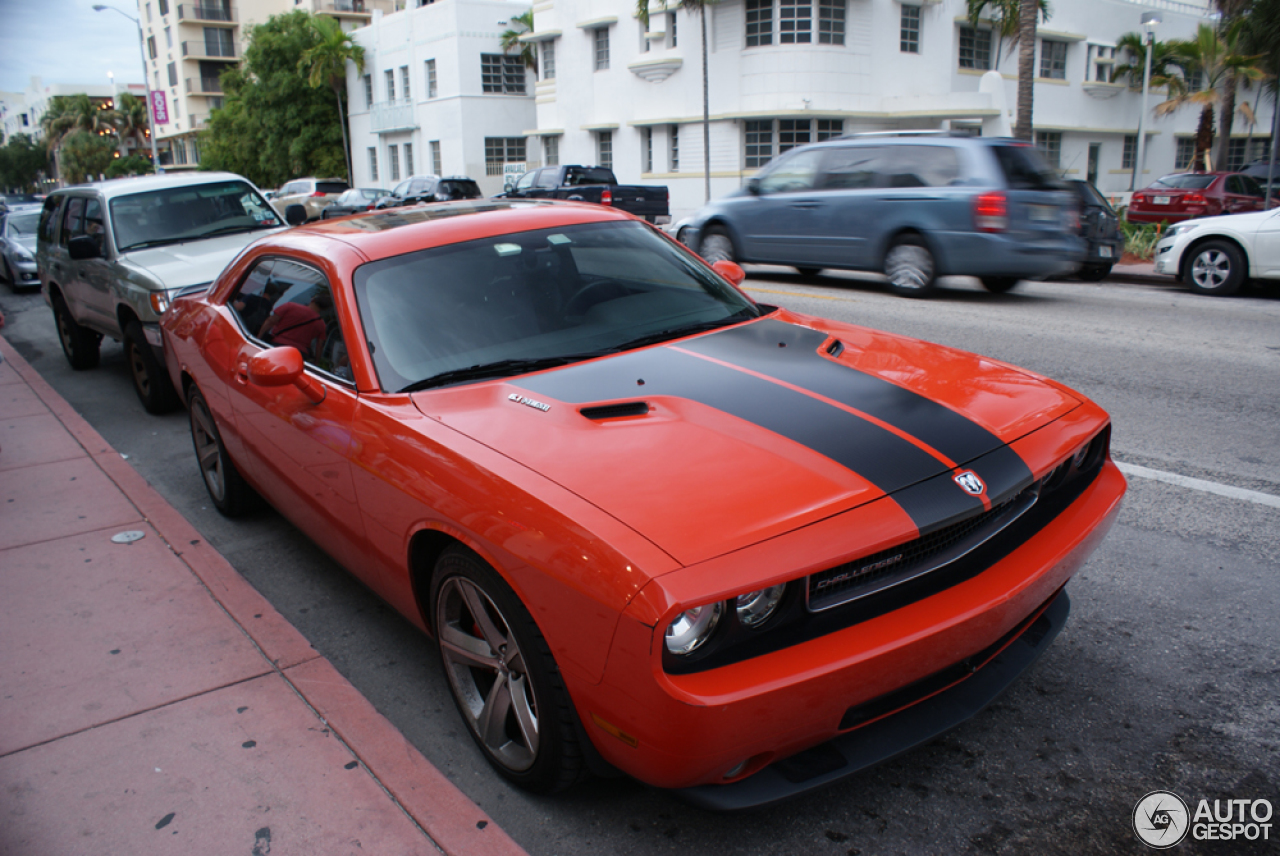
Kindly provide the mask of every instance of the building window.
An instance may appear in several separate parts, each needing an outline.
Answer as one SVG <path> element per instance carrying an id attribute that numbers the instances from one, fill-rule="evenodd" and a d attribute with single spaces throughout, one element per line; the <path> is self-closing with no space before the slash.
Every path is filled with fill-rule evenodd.
<path id="1" fill-rule="evenodd" d="M 778 155 L 789 150 L 812 142 L 810 124 L 809 120 L 779 120 L 778 147 Z"/>
<path id="2" fill-rule="evenodd" d="M 1060 168 L 1061 154 L 1061 132 L 1035 132 L 1035 143 L 1047 163 L 1055 169 Z"/>
<path id="3" fill-rule="evenodd" d="M 773 158 L 773 120 L 749 120 L 744 123 L 745 159 L 744 166 L 748 169 L 758 169 L 766 165 Z"/>
<path id="4" fill-rule="evenodd" d="M 375 147 L 369 147 L 367 148 L 370 177 L 371 182 L 377 182 L 379 178 L 378 167 L 377 151 Z"/>
<path id="5" fill-rule="evenodd" d="M 398 146 L 393 144 L 388 146 L 389 179 L 393 183 L 399 181 L 400 175 Z"/>
<path id="6" fill-rule="evenodd" d="M 439 175 L 443 173 L 442 164 L 441 144 L 439 140 L 430 142 L 430 149 L 432 161 L 432 170 L 433 174 Z"/>
<path id="7" fill-rule="evenodd" d="M 959 68 L 966 69 L 991 70 L 991 31 L 962 26 L 960 30 Z"/>
<path id="8" fill-rule="evenodd" d="M 235 56 L 233 35 L 230 29 L 212 27 L 205 27 L 203 31 L 206 55 L 210 56 L 231 58 Z"/>
<path id="9" fill-rule="evenodd" d="M 811 43 L 812 17 L 812 11 L 808 0 L 779 0 L 779 42 L 784 44 L 791 43 Z"/>
<path id="10" fill-rule="evenodd" d="M 163 16 L 169 14 L 169 9 L 167 0 L 158 0 L 158 5 L 159 13 Z"/>
<path id="11" fill-rule="evenodd" d="M 543 156 L 544 166 L 554 166 L 559 165 L 559 135 L 552 135 L 542 137 Z"/>
<path id="12" fill-rule="evenodd" d="M 177 86 L 177 77 L 176 62 L 170 62 L 167 66 L 168 82 L 170 86 Z"/>
<path id="13" fill-rule="evenodd" d="M 157 58 L 157 46 L 155 36 L 153 35 L 147 38 L 148 52 L 151 59 L 154 60 Z"/>
<path id="14" fill-rule="evenodd" d="M 187 154 L 184 141 L 180 138 L 176 138 L 172 140 L 171 147 L 173 153 L 174 163 L 177 165 L 185 165 L 187 162 Z"/>
<path id="15" fill-rule="evenodd" d="M 394 72 L 391 68 L 384 71 L 385 89 L 387 97 L 387 101 L 392 102 L 396 101 L 395 81 Z"/>
<path id="16" fill-rule="evenodd" d="M 646 127 L 642 129 L 643 143 L 643 158 L 642 173 L 653 173 L 653 136 L 652 127 Z"/>
<path id="17" fill-rule="evenodd" d="M 425 60 L 426 76 L 427 98 L 432 99 L 438 97 L 438 89 L 436 63 L 434 59 Z"/>
<path id="18" fill-rule="evenodd" d="M 168 49 L 172 49 L 173 45 L 171 28 L 167 27 L 164 30 L 166 40 L 166 44 Z"/>
<path id="19" fill-rule="evenodd" d="M 644 53 L 649 52 L 651 48 L 647 36 L 647 27 L 642 23 L 639 28 L 639 52 Z"/>
<path id="20" fill-rule="evenodd" d="M 599 28 L 594 31 L 594 45 L 595 55 L 594 67 L 595 71 L 606 70 L 610 67 L 609 28 Z"/>
<path id="21" fill-rule="evenodd" d="M 542 80 L 552 80 L 556 77 L 555 70 L 555 41 L 550 39 L 542 42 L 541 47 Z"/>
<path id="22" fill-rule="evenodd" d="M 1238 171 L 1246 164 L 1246 139 L 1231 139 L 1229 143 L 1227 163 L 1225 169 L 1229 171 Z"/>
<path id="23" fill-rule="evenodd" d="M 1041 40 L 1040 73 L 1040 78 L 1063 80 L 1067 79 L 1065 72 L 1066 66 L 1067 46 L 1066 42 L 1048 40 Z"/>
<path id="24" fill-rule="evenodd" d="M 821 142 L 830 139 L 837 138 L 843 135 L 843 120 L 838 119 L 834 120 L 820 119 L 816 121 L 816 142 Z"/>
<path id="25" fill-rule="evenodd" d="M 374 104 L 374 98 L 372 80 L 371 75 L 364 75 L 363 78 L 365 98 L 367 108 L 372 108 Z"/>
<path id="26" fill-rule="evenodd" d="M 525 94 L 525 67 L 520 56 L 509 56 L 501 54 L 482 54 L 482 90 L 487 93 Z"/>
<path id="27" fill-rule="evenodd" d="M 679 172 L 679 125 L 671 125 L 669 131 L 669 172 Z"/>
<path id="28" fill-rule="evenodd" d="M 845 0 L 818 0 L 819 8 L 819 19 L 818 42 L 824 44 L 844 45 L 845 41 Z"/>
<path id="29" fill-rule="evenodd" d="M 920 53 L 921 7 L 917 6 L 904 4 L 901 8 L 900 39 L 900 52 Z"/>
<path id="30" fill-rule="evenodd" d="M 403 101 L 411 101 L 410 77 L 408 66 L 400 66 L 400 75 L 401 97 Z"/>
<path id="31" fill-rule="evenodd" d="M 403 144 L 405 175 L 410 178 L 414 173 L 413 147 L 412 143 L 407 142 Z"/>
<path id="32" fill-rule="evenodd" d="M 1088 48 L 1089 53 L 1086 74 L 1090 81 L 1108 83 L 1112 82 L 1115 52 L 1115 47 L 1111 46 L 1091 44 Z"/>
<path id="33" fill-rule="evenodd" d="M 151 5 L 148 1 L 145 5 L 146 16 L 148 23 L 152 22 L 152 12 Z"/>
<path id="34" fill-rule="evenodd" d="M 1133 169 L 1136 156 L 1136 135 L 1128 135 L 1124 137 L 1122 160 L 1121 169 Z"/>
<path id="35" fill-rule="evenodd" d="M 673 48 L 678 45 L 677 28 L 677 16 L 675 12 L 671 12 L 667 14 L 668 22 L 669 47 Z"/>
<path id="36" fill-rule="evenodd" d="M 526 147 L 525 138 L 497 138 L 485 137 L 485 148 L 486 175 L 503 175 L 503 165 L 507 163 L 526 163 Z"/>
<path id="37" fill-rule="evenodd" d="M 597 165 L 607 168 L 612 168 L 612 131 L 597 131 Z"/>
<path id="38" fill-rule="evenodd" d="M 1176 147 L 1174 168 L 1178 170 L 1185 170 L 1191 168 L 1196 146 L 1196 142 L 1194 137 L 1184 137 L 1176 139 Z"/>
<path id="39" fill-rule="evenodd" d="M 746 47 L 772 45 L 772 17 L 773 7 L 772 0 L 746 0 Z"/>

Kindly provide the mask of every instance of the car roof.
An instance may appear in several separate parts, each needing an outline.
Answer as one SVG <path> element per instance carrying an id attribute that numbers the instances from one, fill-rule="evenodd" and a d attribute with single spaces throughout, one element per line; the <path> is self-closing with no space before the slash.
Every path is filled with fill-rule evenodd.
<path id="1" fill-rule="evenodd" d="M 52 195 L 66 195 L 70 193 L 89 190 L 96 191 L 107 199 L 120 196 L 158 190 L 218 183 L 230 180 L 240 180 L 252 186 L 252 182 L 240 175 L 228 172 L 184 172 L 186 173 L 140 176 L 114 179 L 77 185 L 56 190 Z"/>

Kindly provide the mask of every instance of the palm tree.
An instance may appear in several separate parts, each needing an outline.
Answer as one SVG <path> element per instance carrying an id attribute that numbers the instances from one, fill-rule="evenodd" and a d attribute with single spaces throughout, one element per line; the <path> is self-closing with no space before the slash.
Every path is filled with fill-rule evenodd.
<path id="1" fill-rule="evenodd" d="M 336 20 L 327 16 L 311 16 L 310 23 L 320 41 L 304 51 L 299 61 L 299 69 L 307 73 L 309 86 L 319 88 L 327 84 L 332 88 L 337 104 L 342 137 L 347 180 L 351 182 L 351 162 L 345 117 L 343 109 L 343 98 L 346 92 L 346 66 L 349 61 L 354 64 L 359 75 L 364 70 L 364 48 L 353 40 L 350 34 L 343 31 Z"/>
<path id="2" fill-rule="evenodd" d="M 1049 20 L 1050 9 L 1047 0 L 967 0 L 968 18 L 971 26 L 977 27 L 984 13 L 989 15 L 999 36 L 996 53 L 998 57 L 1005 39 L 1010 40 L 1010 51 L 1016 45 L 1019 49 L 1017 105 L 1017 115 L 1013 136 L 1029 141 L 1033 140 L 1033 112 L 1035 68 L 1034 63 L 1038 19 Z"/>
<path id="3" fill-rule="evenodd" d="M 149 138 L 149 123 L 146 101 L 129 93 L 121 93 L 115 111 L 115 126 L 123 145 L 130 140 L 134 141 L 139 149 L 144 148 Z"/>
<path id="4" fill-rule="evenodd" d="M 63 143 L 74 133 L 82 131 L 92 135 L 101 135 L 108 131 L 114 133 L 115 111 L 107 109 L 84 93 L 68 96 L 54 96 L 40 121 L 44 134 L 44 143 L 55 163 L 55 174 L 61 175 L 59 151 Z"/>
<path id="5" fill-rule="evenodd" d="M 519 37 L 525 33 L 533 31 L 534 25 L 532 8 L 524 13 L 510 17 L 510 23 L 520 26 L 520 29 L 510 28 L 504 31 L 500 36 L 500 45 L 505 55 L 517 50 L 523 64 L 537 74 L 538 66 L 537 57 L 534 45 L 529 42 L 520 42 Z"/>
<path id="6" fill-rule="evenodd" d="M 679 7 L 688 13 L 697 11 L 700 17 L 702 73 L 703 115 L 702 125 L 703 131 L 704 175 L 704 200 L 710 202 L 710 156 L 709 133 L 709 85 L 706 11 L 708 6 L 714 5 L 721 0 L 680 0 Z M 649 24 L 649 0 L 637 0 L 636 11 L 637 16 L 647 31 Z"/>
<path id="7" fill-rule="evenodd" d="M 1132 61 L 1116 66 L 1113 72 L 1113 82 L 1127 81 L 1131 90 L 1140 91 L 1142 87 L 1147 46 L 1143 34 L 1129 31 L 1117 39 L 1117 50 L 1126 50 Z M 1153 40 L 1151 44 L 1152 52 L 1151 79 L 1150 83 L 1152 87 L 1169 86 L 1171 78 L 1183 79 L 1181 61 L 1174 49 L 1173 43 Z"/>

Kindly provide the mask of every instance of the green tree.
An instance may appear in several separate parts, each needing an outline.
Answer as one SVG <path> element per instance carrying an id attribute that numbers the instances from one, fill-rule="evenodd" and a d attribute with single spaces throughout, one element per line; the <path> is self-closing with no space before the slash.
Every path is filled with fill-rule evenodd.
<path id="1" fill-rule="evenodd" d="M 528 42 L 520 42 L 519 37 L 528 32 L 532 32 L 534 25 L 532 8 L 524 13 L 511 17 L 510 22 L 520 28 L 513 27 L 506 30 L 500 35 L 500 44 L 504 54 L 510 54 L 514 51 L 518 53 L 524 65 L 536 74 L 538 69 L 537 55 L 533 44 Z"/>
<path id="2" fill-rule="evenodd" d="M 65 141 L 73 134 L 84 133 L 99 136 L 108 132 L 114 134 L 115 112 L 99 101 L 94 100 L 84 93 L 68 96 L 53 96 L 40 122 L 44 135 L 44 142 L 54 163 L 57 174 L 65 180 L 69 179 L 63 169 L 60 151 Z"/>
<path id="3" fill-rule="evenodd" d="M 1113 82 L 1127 82 L 1131 90 L 1140 91 L 1143 83 L 1147 47 L 1143 34 L 1136 32 L 1128 32 L 1117 39 L 1117 49 L 1127 52 L 1129 61 L 1116 66 L 1113 73 Z M 1182 76 L 1182 65 L 1173 43 L 1154 40 L 1151 44 L 1152 52 L 1151 83 L 1153 87 L 1169 86 L 1171 78 Z"/>
<path id="4" fill-rule="evenodd" d="M 129 93 L 122 93 L 118 99 L 114 113 L 115 129 L 122 142 L 133 141 L 139 150 L 149 147 L 149 122 L 146 101 Z"/>
<path id="5" fill-rule="evenodd" d="M 81 130 L 77 130 L 65 137 L 60 147 L 61 166 L 64 178 L 71 183 L 80 183 L 97 179 L 106 172 L 117 155 L 115 138 Z"/>
<path id="6" fill-rule="evenodd" d="M 41 176 L 48 170 L 49 158 L 47 150 L 32 140 L 30 136 L 25 134 L 16 134 L 10 138 L 8 142 L 0 151 L 0 186 L 25 191 L 35 188 Z"/>
<path id="7" fill-rule="evenodd" d="M 702 88 L 703 117 L 702 121 L 704 165 L 704 200 L 710 202 L 710 152 L 709 129 L 709 85 L 706 8 L 717 4 L 721 0 L 680 0 L 679 7 L 689 14 L 697 12 L 700 20 L 701 47 Z M 649 24 L 649 0 L 637 0 L 636 11 L 637 16 L 647 31 Z"/>
<path id="8" fill-rule="evenodd" d="M 298 10 L 273 17 L 251 29 L 242 65 L 224 71 L 220 78 L 225 95 L 224 107 L 211 112 L 208 130 L 201 134 L 201 169 L 236 171 L 263 187 L 274 187 L 293 178 L 306 175 L 328 176 L 345 174 L 342 122 L 334 100 L 309 83 L 309 77 L 298 69 L 304 53 L 321 41 L 308 13 Z"/>
<path id="9" fill-rule="evenodd" d="M 154 172 L 152 162 L 149 153 L 145 156 L 136 153 L 125 157 L 115 157 L 105 171 L 106 177 L 111 178 L 150 174 Z"/>
<path id="10" fill-rule="evenodd" d="M 308 75 L 308 84 L 315 89 L 328 85 L 334 94 L 342 137 L 345 172 L 348 182 L 351 182 L 350 155 L 343 102 L 346 92 L 346 67 L 349 62 L 355 65 L 358 75 L 364 71 L 364 48 L 354 42 L 349 33 L 343 32 L 337 21 L 327 16 L 314 16 L 309 21 L 321 41 L 304 51 L 299 62 L 299 68 Z"/>
<path id="11" fill-rule="evenodd" d="M 993 24 L 1000 37 L 996 52 L 998 57 L 1004 40 L 1010 40 L 1010 51 L 1015 45 L 1019 49 L 1016 123 L 1013 130 L 1015 138 L 1033 141 L 1033 120 L 1036 36 L 1038 19 L 1049 21 L 1050 10 L 1047 0 L 967 0 L 968 21 L 976 28 L 985 14 Z"/>
<path id="12" fill-rule="evenodd" d="M 1277 154 L 1277 139 L 1280 135 L 1280 0 L 1253 0 L 1244 16 L 1244 38 L 1246 52 L 1260 57 L 1258 65 L 1268 77 L 1267 87 L 1272 98 L 1273 119 L 1272 123 L 1270 161 L 1275 162 Z M 1272 167 L 1269 171 L 1267 199 L 1280 178 Z"/>

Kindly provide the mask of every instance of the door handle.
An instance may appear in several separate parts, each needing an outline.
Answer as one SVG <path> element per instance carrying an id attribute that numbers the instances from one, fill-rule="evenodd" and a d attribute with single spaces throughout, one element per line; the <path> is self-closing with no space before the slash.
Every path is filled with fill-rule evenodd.
<path id="1" fill-rule="evenodd" d="M 236 374 L 236 378 L 240 383 L 247 384 L 248 382 L 248 365 L 247 361 L 242 361 L 237 363 Z"/>
<path id="2" fill-rule="evenodd" d="M 821 204 L 817 202 L 799 202 L 790 204 L 790 208 L 803 209 L 807 210 L 820 208 Z"/>

